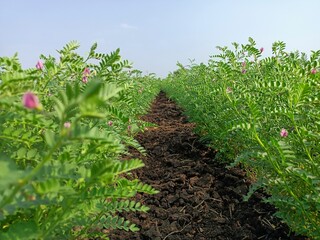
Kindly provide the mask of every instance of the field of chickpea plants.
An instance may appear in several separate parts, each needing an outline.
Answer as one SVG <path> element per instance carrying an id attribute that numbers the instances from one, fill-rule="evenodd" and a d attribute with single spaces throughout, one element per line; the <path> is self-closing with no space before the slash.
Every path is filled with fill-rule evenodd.
<path id="1" fill-rule="evenodd" d="M 76 51 L 79 46 L 77 42 L 69 42 L 59 52 L 59 58 L 41 55 L 34 68 L 22 69 L 18 56 L 0 58 L 0 239 L 139 239 L 143 240 L 240 239 L 320 239 L 320 50 L 309 53 L 286 52 L 284 42 L 275 42 L 272 46 L 272 56 L 264 57 L 264 47 L 257 47 L 253 38 L 245 44 L 232 43 L 233 49 L 218 47 L 219 53 L 210 57 L 208 63 L 181 65 L 164 79 L 157 78 L 154 74 L 144 75 L 138 70 L 134 70 L 129 62 L 121 59 L 119 49 L 108 54 L 96 52 L 97 44 L 92 46 L 87 56 L 80 56 Z"/>

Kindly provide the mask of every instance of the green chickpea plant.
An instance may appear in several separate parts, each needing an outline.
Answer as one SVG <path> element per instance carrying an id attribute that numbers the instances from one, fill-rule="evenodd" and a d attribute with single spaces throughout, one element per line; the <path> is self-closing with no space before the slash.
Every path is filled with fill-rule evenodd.
<path id="1" fill-rule="evenodd" d="M 241 163 L 250 172 L 256 180 L 246 199 L 258 188 L 264 188 L 271 196 L 264 200 L 275 205 L 277 209 L 276 215 L 289 225 L 293 231 L 310 237 L 314 239 L 320 239 L 320 100 L 320 51 L 312 51 L 309 58 L 304 53 L 294 52 L 289 53 L 285 51 L 285 42 L 275 42 L 272 47 L 272 56 L 262 58 L 264 48 L 258 49 L 254 40 L 250 37 L 248 44 L 233 43 L 234 50 L 224 47 L 218 47 L 220 53 L 211 57 L 207 64 L 192 64 L 186 67 L 178 63 L 179 69 L 169 75 L 162 85 L 163 89 L 184 108 L 190 120 L 197 123 L 197 131 L 205 142 L 218 150 L 218 156 L 220 160 L 227 161 L 233 166 Z"/>
<path id="2" fill-rule="evenodd" d="M 75 52 L 79 45 L 76 41 L 72 41 L 59 51 L 59 62 L 54 57 L 42 55 L 35 68 L 23 70 L 16 54 L 12 57 L 0 57 L 0 211 L 0 239 L 74 239 L 93 238 L 108 239 L 106 232 L 116 228 L 128 231 L 137 231 L 138 227 L 118 215 L 124 211 L 147 211 L 149 208 L 131 199 L 138 192 L 153 194 L 158 192 L 150 186 L 142 183 L 137 179 L 130 180 L 125 176 L 133 170 L 144 166 L 140 159 L 121 160 L 123 155 L 129 155 L 128 146 L 134 147 L 144 154 L 144 150 L 133 137 L 139 131 L 150 125 L 138 119 L 140 115 L 146 112 L 158 91 L 157 80 L 152 74 L 144 77 L 130 73 L 131 64 L 120 57 L 119 50 L 106 54 L 96 52 L 97 44 L 92 46 L 86 59 Z M 141 90 L 142 84 L 145 89 Z"/>

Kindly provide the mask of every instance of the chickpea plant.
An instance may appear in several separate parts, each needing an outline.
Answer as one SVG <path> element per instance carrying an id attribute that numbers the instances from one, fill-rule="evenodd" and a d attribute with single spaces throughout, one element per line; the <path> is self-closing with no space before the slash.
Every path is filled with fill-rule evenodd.
<path id="1" fill-rule="evenodd" d="M 131 94 L 136 94 L 137 88 L 125 69 L 131 68 L 129 62 L 120 58 L 119 49 L 109 54 L 96 53 L 96 43 L 91 48 L 87 57 L 83 58 L 74 51 L 79 47 L 77 42 L 72 41 L 59 51 L 60 57 L 59 63 L 51 56 L 46 57 L 42 55 L 34 68 L 23 70 L 15 54 L 12 58 L 0 57 L 0 222 L 0 239 L 82 239 L 86 237 L 108 239 L 106 234 L 102 230 L 109 231 L 115 228 L 134 231 L 139 230 L 136 226 L 117 214 L 123 211 L 148 211 L 147 207 L 131 199 L 138 192 L 153 194 L 158 192 L 150 186 L 142 183 L 137 179 L 129 180 L 125 174 L 144 165 L 140 159 L 121 160 L 122 154 L 128 154 L 127 147 L 132 146 L 143 152 L 143 148 L 133 139 L 133 135 L 147 124 L 137 119 L 139 112 L 143 113 L 146 109 L 131 110 L 136 104 Z M 151 101 L 158 90 L 154 87 L 140 94 L 146 94 L 137 99 Z M 146 89 L 154 80 L 150 77 L 143 80 Z M 148 108 L 150 103 L 144 103 L 144 108 Z"/>
<path id="2" fill-rule="evenodd" d="M 220 53 L 211 57 L 208 64 L 193 64 L 187 67 L 180 65 L 178 70 L 168 76 L 163 83 L 164 90 L 184 108 L 190 120 L 197 122 L 197 130 L 204 140 L 217 150 L 221 160 L 233 162 L 232 166 L 240 163 L 253 172 L 256 181 L 246 199 L 257 189 L 262 187 L 272 196 L 265 200 L 275 205 L 278 210 L 276 214 L 281 218 L 296 232 L 320 240 L 320 99 L 320 51 L 312 51 L 309 58 L 303 53 L 295 52 L 289 53 L 285 51 L 285 42 L 276 42 L 272 45 L 272 57 L 261 58 L 265 48 L 257 48 L 254 40 L 249 38 L 249 44 L 241 44 L 233 43 L 234 51 L 224 47 L 218 47 Z"/>

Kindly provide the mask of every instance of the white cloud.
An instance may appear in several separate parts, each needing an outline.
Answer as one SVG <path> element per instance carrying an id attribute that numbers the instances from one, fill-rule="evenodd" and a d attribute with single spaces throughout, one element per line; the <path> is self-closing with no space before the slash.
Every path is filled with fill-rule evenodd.
<path id="1" fill-rule="evenodd" d="M 131 25 L 130 25 L 126 23 L 123 23 L 119 26 L 121 26 L 121 28 L 135 30 L 139 29 L 135 26 Z"/>

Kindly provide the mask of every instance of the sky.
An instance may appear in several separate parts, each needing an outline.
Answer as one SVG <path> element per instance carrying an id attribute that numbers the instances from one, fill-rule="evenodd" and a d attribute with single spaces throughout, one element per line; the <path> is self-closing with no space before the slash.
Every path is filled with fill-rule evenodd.
<path id="1" fill-rule="evenodd" d="M 308 53 L 312 50 L 320 50 L 320 12 L 320 0 L 148 0 L 51 0 L 0 0 L 0 56 L 11 56 L 17 52 L 21 63 L 24 68 L 34 67 L 39 58 L 40 54 L 58 56 L 57 50 L 72 40 L 78 41 L 81 47 L 76 51 L 83 56 L 89 52 L 90 47 L 94 42 L 98 43 L 97 52 L 108 53 L 120 47 L 122 58 L 128 60 L 133 63 L 133 67 L 142 71 L 146 74 L 153 73 L 160 77 L 165 77 L 168 73 L 177 69 L 177 62 L 187 65 L 194 59 L 196 63 L 207 62 L 210 56 L 219 53 L 215 46 L 231 46 L 232 42 L 246 44 L 251 36 L 256 42 L 258 48 L 263 47 L 266 56 L 271 54 L 272 43 L 276 41 L 284 41 L 287 45 L 287 51 L 299 51 Z"/>

